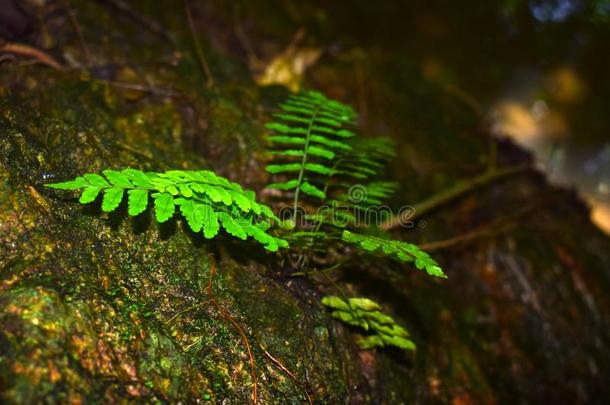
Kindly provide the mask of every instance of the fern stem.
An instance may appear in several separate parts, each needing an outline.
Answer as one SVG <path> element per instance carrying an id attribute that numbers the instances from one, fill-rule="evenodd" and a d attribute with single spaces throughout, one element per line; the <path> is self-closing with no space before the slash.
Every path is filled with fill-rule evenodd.
<path id="1" fill-rule="evenodd" d="M 303 251 L 297 263 L 300 263 L 300 269 L 303 269 L 306 257 L 308 256 L 312 247 L 314 240 L 313 235 L 309 240 L 305 246 Z M 328 191 L 330 185 L 330 181 L 332 177 L 332 173 L 331 176 L 326 180 L 323 191 L 324 195 L 326 195 Z M 317 233 L 320 229 L 322 225 L 322 220 L 317 223 L 315 230 L 314 229 L 313 233 Z M 333 166 L 333 171 L 338 166 L 342 159 L 339 159 Z"/>
<path id="2" fill-rule="evenodd" d="M 300 190 L 304 175 L 305 165 L 307 161 L 308 150 L 309 146 L 312 129 L 318 112 L 320 107 L 316 107 L 309 122 L 306 134 L 302 160 L 301 163 L 298 177 L 293 206 L 293 221 L 296 221 L 296 217 L 297 213 Z"/>
<path id="3" fill-rule="evenodd" d="M 529 165 L 521 165 L 519 166 L 493 170 L 463 181 L 415 205 L 414 213 L 409 217 L 409 221 L 413 221 L 426 213 L 475 190 L 487 185 L 495 181 L 521 173 L 529 169 Z M 402 218 L 398 215 L 394 215 L 381 224 L 379 227 L 385 230 L 391 230 L 400 227 L 402 223 Z"/>

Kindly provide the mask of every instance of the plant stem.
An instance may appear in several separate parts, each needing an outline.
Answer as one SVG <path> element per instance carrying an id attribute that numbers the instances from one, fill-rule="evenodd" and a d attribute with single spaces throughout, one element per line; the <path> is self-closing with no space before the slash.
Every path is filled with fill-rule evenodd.
<path id="1" fill-rule="evenodd" d="M 454 186 L 439 193 L 415 205 L 412 216 L 406 219 L 413 221 L 428 212 L 481 187 L 500 179 L 508 177 L 528 170 L 530 166 L 524 165 L 520 166 L 488 171 L 480 175 L 458 183 Z M 381 229 L 388 230 L 400 227 L 405 218 L 401 218 L 400 215 L 394 215 L 380 225 Z"/>
<path id="2" fill-rule="evenodd" d="M 317 106 L 308 125 L 306 136 L 305 143 L 303 151 L 303 156 L 298 177 L 298 182 L 296 187 L 293 208 L 293 221 L 296 221 L 296 217 L 297 213 L 300 188 L 303 180 L 305 164 L 306 164 L 307 158 L 308 149 L 312 130 L 314 122 L 318 112 Z"/>

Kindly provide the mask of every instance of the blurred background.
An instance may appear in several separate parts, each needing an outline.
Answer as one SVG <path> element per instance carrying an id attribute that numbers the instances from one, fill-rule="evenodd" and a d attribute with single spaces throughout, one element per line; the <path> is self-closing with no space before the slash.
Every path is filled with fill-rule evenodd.
<path id="1" fill-rule="evenodd" d="M 610 67 L 610 0 L 521 0 L 460 2 L 432 0 L 424 2 L 392 1 L 308 2 L 307 6 L 278 1 L 278 8 L 283 12 L 278 20 L 293 26 L 307 27 L 310 37 L 309 46 L 322 46 L 329 54 L 343 47 L 366 48 L 368 52 L 391 54 L 389 64 L 404 65 L 417 69 L 421 75 L 464 102 L 479 114 L 492 135 L 499 138 L 508 138 L 532 153 L 538 166 L 554 184 L 575 188 L 592 209 L 591 218 L 605 233 L 610 233 L 610 85 L 605 76 Z M 252 26 L 264 31 L 268 29 L 251 22 Z"/>

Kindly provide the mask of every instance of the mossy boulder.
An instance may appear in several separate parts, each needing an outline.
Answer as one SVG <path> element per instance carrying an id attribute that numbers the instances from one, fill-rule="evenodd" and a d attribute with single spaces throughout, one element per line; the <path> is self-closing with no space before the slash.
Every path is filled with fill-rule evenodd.
<path id="1" fill-rule="evenodd" d="M 176 221 L 158 227 L 147 214 L 128 220 L 123 206 L 118 214 L 102 215 L 97 205 L 82 207 L 69 194 L 53 192 L 43 187 L 45 182 L 67 178 L 81 172 L 132 166 L 157 169 L 162 165 L 195 169 L 205 167 L 203 160 L 187 152 L 181 140 L 182 120 L 171 103 L 150 104 L 123 115 L 109 109 L 99 90 L 79 81 L 62 78 L 60 84 L 48 86 L 41 93 L 22 96 L 11 94 L 3 98 L 1 123 L 0 198 L 1 283 L 0 288 L 0 349 L 2 398 L 11 403 L 30 403 L 45 400 L 64 402 L 116 401 L 125 398 L 150 401 L 209 400 L 216 403 L 229 398 L 234 403 L 246 402 L 251 398 L 253 379 L 245 337 L 252 352 L 259 400 L 264 403 L 300 402 L 305 399 L 305 388 L 313 397 L 336 401 L 349 395 L 348 369 L 357 382 L 355 365 L 345 361 L 354 356 L 353 347 L 327 316 L 314 290 L 307 296 L 296 296 L 268 275 L 264 254 L 254 245 L 239 245 L 223 240 L 211 245 Z M 85 100 L 67 114 L 62 101 L 71 96 Z M 223 309 L 220 313 L 209 301 L 213 297 Z M 216 277 L 210 281 L 211 266 L 216 266 Z M 206 287 L 212 282 L 212 297 Z"/>

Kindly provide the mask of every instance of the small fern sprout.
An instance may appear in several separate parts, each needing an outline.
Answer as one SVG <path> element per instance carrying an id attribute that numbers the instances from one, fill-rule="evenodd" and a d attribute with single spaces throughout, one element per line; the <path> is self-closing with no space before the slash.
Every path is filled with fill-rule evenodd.
<path id="1" fill-rule="evenodd" d="M 267 250 L 272 251 L 288 247 L 288 242 L 267 233 L 270 223 L 278 219 L 269 207 L 256 201 L 254 192 L 244 189 L 238 184 L 207 170 L 195 171 L 172 170 L 164 173 L 147 172 L 129 168 L 120 171 L 105 169 L 102 174 L 89 173 L 66 182 L 47 184 L 47 187 L 62 190 L 81 190 L 79 201 L 83 205 L 94 201 L 102 194 L 102 211 L 109 212 L 116 210 L 127 194 L 128 214 L 135 217 L 146 210 L 152 197 L 156 221 L 160 223 L 168 221 L 178 210 L 193 232 L 201 232 L 205 238 L 211 239 L 217 236 L 222 227 L 229 235 L 242 240 L 252 237 Z"/>
<path id="2" fill-rule="evenodd" d="M 381 312 L 381 306 L 377 303 L 370 299 L 361 297 L 344 300 L 336 296 L 326 296 L 321 300 L 322 304 L 332 309 L 331 316 L 347 324 L 364 330 L 368 334 L 357 342 L 361 349 L 371 349 L 377 347 L 394 346 L 406 350 L 416 350 L 414 342 L 409 339 L 409 334 L 406 329 L 397 324 L 393 318 L 388 315 Z"/>

